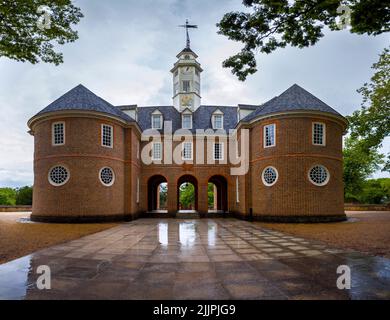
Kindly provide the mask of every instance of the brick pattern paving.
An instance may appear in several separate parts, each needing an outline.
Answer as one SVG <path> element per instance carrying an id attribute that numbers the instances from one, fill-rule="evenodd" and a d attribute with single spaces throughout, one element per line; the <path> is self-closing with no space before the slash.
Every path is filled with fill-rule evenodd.
<path id="1" fill-rule="evenodd" d="M 360 253 L 332 248 L 320 243 L 262 228 L 248 222 L 231 219 L 172 220 L 156 219 L 141 219 L 60 245 L 45 249 L 31 255 L 0 266 L 0 298 L 51 299 L 390 299 L 390 260 L 378 257 L 367 256 Z M 36 288 L 36 270 L 39 265 L 47 265 L 51 267 L 52 289 L 43 291 Z M 352 280 L 352 290 L 340 290 L 336 288 L 337 270 L 338 265 L 347 265 L 351 268 Z"/>

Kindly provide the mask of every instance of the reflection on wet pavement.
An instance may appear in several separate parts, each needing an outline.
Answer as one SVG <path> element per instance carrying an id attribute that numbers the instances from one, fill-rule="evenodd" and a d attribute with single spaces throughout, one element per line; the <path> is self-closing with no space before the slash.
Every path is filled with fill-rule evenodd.
<path id="1" fill-rule="evenodd" d="M 171 220 L 157 219 L 142 219 L 46 249 L 0 266 L 0 299 L 390 299 L 390 259 L 368 256 L 361 253 L 330 248 L 323 244 L 263 228 L 248 222 L 231 219 Z M 336 286 L 338 265 L 347 265 L 351 268 L 352 290 L 339 290 Z M 39 276 L 36 272 L 39 265 L 48 265 L 51 270 L 51 290 L 37 290 L 36 281 Z"/>

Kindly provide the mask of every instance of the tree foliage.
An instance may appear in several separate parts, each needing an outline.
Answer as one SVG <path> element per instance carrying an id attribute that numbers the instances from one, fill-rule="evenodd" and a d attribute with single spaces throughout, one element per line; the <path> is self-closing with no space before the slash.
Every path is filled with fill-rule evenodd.
<path id="1" fill-rule="evenodd" d="M 362 190 L 364 182 L 367 178 L 384 164 L 385 155 L 379 153 L 379 149 L 382 145 L 384 139 L 390 135 L 390 60 L 389 49 L 384 49 L 383 53 L 379 56 L 379 61 L 372 66 L 375 71 L 370 83 L 366 83 L 358 92 L 362 94 L 363 98 L 361 109 L 354 112 L 351 116 L 347 117 L 350 123 L 349 130 L 349 137 L 346 138 L 344 152 L 344 174 L 345 192 L 346 198 L 357 194 Z M 390 167 L 388 157 L 386 165 L 381 169 L 388 172 Z"/>
<path id="2" fill-rule="evenodd" d="M 11 206 L 18 205 L 32 205 L 32 197 L 33 191 L 32 187 L 26 186 L 25 187 L 17 188 L 16 189 L 10 188 L 0 188 L 0 205 L 7 205 Z"/>
<path id="3" fill-rule="evenodd" d="M 179 199 L 182 209 L 194 209 L 195 207 L 195 189 L 193 184 L 189 183 L 183 183 L 180 187 L 180 194 Z"/>
<path id="4" fill-rule="evenodd" d="M 257 72 L 257 64 L 255 58 L 255 53 L 260 52 L 268 54 L 279 48 L 283 48 L 289 45 L 300 48 L 311 46 L 318 42 L 324 35 L 322 31 L 325 26 L 329 27 L 332 31 L 340 30 L 339 19 L 344 23 L 349 22 L 351 26 L 350 32 L 358 34 L 378 35 L 390 30 L 390 10 L 388 1 L 378 0 L 297 0 L 293 1 L 285 0 L 242 0 L 248 10 L 244 12 L 227 12 L 217 25 L 219 33 L 232 40 L 244 43 L 242 51 L 224 61 L 223 67 L 232 68 L 232 72 L 243 82 L 249 74 Z M 346 20 L 345 12 L 350 13 L 350 22 Z M 337 9 L 341 6 L 345 6 L 343 10 Z"/>
<path id="5" fill-rule="evenodd" d="M 385 204 L 390 202 L 390 178 L 383 178 L 379 179 L 370 179 L 363 182 L 361 190 L 356 194 L 350 194 L 346 201 L 357 202 L 367 204 Z"/>
<path id="6" fill-rule="evenodd" d="M 33 188 L 28 186 L 27 186 L 20 188 L 16 189 L 16 205 L 32 205 L 33 195 Z"/>
<path id="7" fill-rule="evenodd" d="M 10 188 L 0 188 L 0 205 L 15 205 L 16 201 L 16 192 L 14 189 Z"/>
<path id="8" fill-rule="evenodd" d="M 74 6 L 71 0 L 5 0 L 0 2 L 0 56 L 7 57 L 18 61 L 29 62 L 35 64 L 41 61 L 57 65 L 63 62 L 63 54 L 54 49 L 59 45 L 63 45 L 69 42 L 73 42 L 78 39 L 78 35 L 76 31 L 72 29 L 72 25 L 77 24 L 83 16 L 79 8 Z M 47 17 L 43 12 L 39 10 L 40 6 L 46 6 L 49 10 L 50 22 L 46 28 L 40 28 L 38 22 Z"/>

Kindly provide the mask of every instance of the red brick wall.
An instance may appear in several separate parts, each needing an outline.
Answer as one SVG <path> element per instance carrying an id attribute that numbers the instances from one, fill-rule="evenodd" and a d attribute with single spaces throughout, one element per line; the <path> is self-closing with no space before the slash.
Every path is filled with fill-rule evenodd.
<path id="1" fill-rule="evenodd" d="M 309 215 L 343 215 L 344 211 L 343 204 L 342 157 L 342 137 L 343 129 L 341 125 L 329 119 L 312 117 L 284 117 L 258 122 L 251 130 L 251 169 L 250 173 L 252 194 L 250 206 L 253 210 L 254 215 L 302 216 Z M 308 176 L 309 169 L 316 164 L 324 165 L 330 172 L 330 180 L 326 186 L 316 186 L 309 181 Z M 320 121 L 326 123 L 326 146 L 312 146 L 312 121 Z M 263 126 L 271 123 L 276 123 L 276 147 L 263 148 Z M 269 188 L 263 184 L 261 177 L 263 171 L 266 166 L 274 166 L 279 172 L 278 182 Z"/>
<path id="2" fill-rule="evenodd" d="M 34 171 L 35 175 L 34 184 L 33 216 L 108 216 L 121 215 L 125 214 L 124 201 L 125 170 L 124 161 L 125 131 L 119 124 L 104 119 L 84 118 L 58 118 L 53 121 L 49 120 L 38 123 L 34 128 L 35 145 L 34 164 Z M 56 165 L 63 165 L 67 167 L 70 173 L 70 179 L 65 185 L 57 187 L 50 184 L 48 180 L 49 170 Z M 52 122 L 65 121 L 66 142 L 64 146 L 52 146 L 51 133 Z M 100 132 L 102 122 L 114 126 L 114 145 L 113 149 L 101 147 Z M 115 184 L 110 187 L 103 186 L 99 178 L 100 169 L 106 166 L 111 167 L 115 174 Z"/>
<path id="3" fill-rule="evenodd" d="M 122 124 L 102 116 L 101 118 L 73 117 L 58 118 L 39 122 L 33 128 L 35 140 L 34 170 L 35 174 L 34 191 L 33 216 L 59 216 L 108 217 L 125 215 L 135 217 L 140 213 L 148 211 L 148 180 L 155 175 L 163 175 L 168 183 L 168 212 L 175 213 L 177 209 L 177 198 L 178 180 L 184 175 L 190 175 L 196 178 L 198 187 L 198 211 L 205 214 L 208 210 L 207 187 L 210 178 L 215 175 L 221 175 L 228 181 L 228 210 L 246 217 L 252 209 L 253 216 L 274 216 L 343 215 L 342 150 L 342 125 L 328 117 L 317 118 L 312 116 L 291 117 L 281 116 L 272 120 L 262 120 L 250 126 L 250 166 L 247 175 L 239 176 L 239 203 L 236 198 L 236 176 L 230 176 L 230 164 L 198 164 L 144 165 L 138 155 L 138 143 L 140 153 L 147 142 L 140 142 L 140 134 L 135 127 L 124 128 Z M 330 182 L 325 186 L 319 187 L 312 184 L 308 178 L 308 170 L 315 164 L 325 165 L 330 173 Z M 48 182 L 48 172 L 54 165 L 65 165 L 70 171 L 70 179 L 64 186 L 54 187 Z M 52 147 L 51 136 L 52 122 L 66 121 L 66 145 Z M 320 121 L 326 124 L 326 147 L 312 145 L 312 121 Z M 263 149 L 263 126 L 270 123 L 276 123 L 276 147 Z M 102 122 L 114 126 L 114 149 L 102 147 L 100 131 Z M 261 178 L 262 170 L 269 165 L 275 166 L 279 174 L 277 183 L 270 187 L 264 185 Z M 100 169 L 108 165 L 114 170 L 116 178 L 114 185 L 110 187 L 102 186 L 98 176 Z M 137 203 L 137 181 L 138 177 L 140 181 L 139 203 Z M 205 155 L 210 155 L 212 151 L 204 144 Z M 225 158 L 229 154 L 228 143 L 225 143 Z M 196 145 L 194 140 L 193 156 L 197 154 Z M 174 142 L 174 148 L 181 142 Z"/>

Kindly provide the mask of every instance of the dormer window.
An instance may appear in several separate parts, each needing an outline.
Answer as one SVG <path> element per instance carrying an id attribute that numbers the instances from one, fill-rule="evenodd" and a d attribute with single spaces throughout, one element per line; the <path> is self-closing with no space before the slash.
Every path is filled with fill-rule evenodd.
<path id="1" fill-rule="evenodd" d="M 192 129 L 192 114 L 188 113 L 187 114 L 183 114 L 182 117 L 182 128 L 185 129 Z"/>
<path id="2" fill-rule="evenodd" d="M 212 120 L 213 129 L 223 129 L 223 113 L 219 110 L 213 113 Z"/>
<path id="3" fill-rule="evenodd" d="M 152 129 L 162 129 L 163 119 L 161 112 L 160 113 L 157 109 L 152 115 L 152 120 L 151 118 L 152 125 Z"/>

